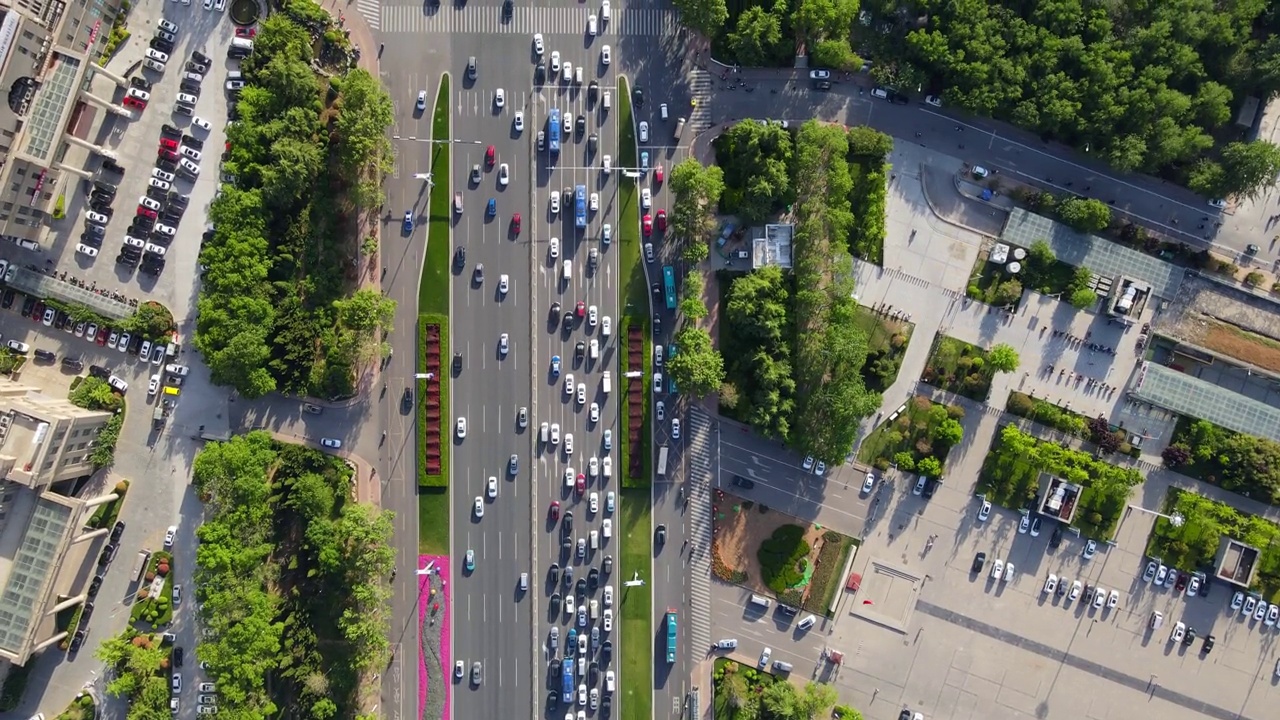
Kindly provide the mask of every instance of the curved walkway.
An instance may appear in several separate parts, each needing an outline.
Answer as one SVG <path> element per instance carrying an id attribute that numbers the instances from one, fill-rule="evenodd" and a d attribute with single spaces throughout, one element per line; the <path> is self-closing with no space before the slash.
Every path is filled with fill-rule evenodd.
<path id="1" fill-rule="evenodd" d="M 450 656 L 451 606 L 448 589 L 450 566 L 448 556 L 419 555 L 418 566 L 425 569 L 429 568 L 429 572 L 419 571 L 418 613 L 421 642 L 418 666 L 419 681 L 418 702 L 420 717 L 426 720 L 440 720 L 450 717 L 451 688 L 448 670 L 451 660 Z"/>

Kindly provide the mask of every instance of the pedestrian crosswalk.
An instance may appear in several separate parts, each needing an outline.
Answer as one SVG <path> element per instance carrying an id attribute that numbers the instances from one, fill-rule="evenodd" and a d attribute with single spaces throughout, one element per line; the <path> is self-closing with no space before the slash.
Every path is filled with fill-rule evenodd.
<path id="1" fill-rule="evenodd" d="M 690 88 L 692 96 L 693 108 L 690 115 L 689 124 L 695 134 L 711 127 L 710 101 L 712 88 L 712 81 L 710 73 L 706 70 L 698 69 L 689 73 Z"/>
<path id="2" fill-rule="evenodd" d="M 712 496 L 714 477 L 714 456 L 717 430 L 713 419 L 695 405 L 690 410 L 688 417 L 688 442 L 685 454 L 689 476 L 689 490 L 690 494 L 688 536 L 691 547 L 688 590 L 690 602 L 689 638 L 694 659 L 701 659 L 712 643 L 710 584 L 711 580 Z"/>
<path id="3" fill-rule="evenodd" d="M 380 19 L 372 25 L 389 33 L 434 34 L 513 34 L 531 36 L 535 34 L 585 36 L 588 11 L 579 7 L 516 7 L 510 19 L 501 18 L 501 7 L 434 6 L 419 4 L 411 6 L 385 6 L 381 8 Z M 612 36 L 651 36 L 677 32 L 679 25 L 674 11 L 656 8 L 622 8 L 614 11 L 612 19 L 596 39 L 597 44 L 609 44 Z M 366 6 L 378 6 L 378 0 L 356 0 L 363 16 Z"/>
<path id="4" fill-rule="evenodd" d="M 366 21 L 371 30 L 378 31 L 381 29 L 381 6 L 379 0 L 356 0 L 356 5 L 357 11 Z"/>

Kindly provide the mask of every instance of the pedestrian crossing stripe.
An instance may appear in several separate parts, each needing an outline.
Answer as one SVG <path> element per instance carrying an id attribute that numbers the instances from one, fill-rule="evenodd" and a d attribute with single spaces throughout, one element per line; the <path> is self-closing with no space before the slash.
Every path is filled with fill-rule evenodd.
<path id="1" fill-rule="evenodd" d="M 585 36 L 588 13 L 583 8 L 565 7 L 518 7 L 509 19 L 503 18 L 499 7 L 444 7 L 419 4 L 411 6 L 382 6 L 376 22 L 370 22 L 387 33 L 432 34 L 514 34 L 531 36 L 541 32 L 544 36 L 561 35 Z M 676 14 L 669 10 L 654 8 L 635 8 L 616 11 L 612 19 L 595 39 L 593 44 L 604 45 L 621 36 L 654 36 L 677 32 L 680 28 Z M 368 19 L 367 8 L 377 12 L 378 0 L 356 0 L 360 13 Z"/>

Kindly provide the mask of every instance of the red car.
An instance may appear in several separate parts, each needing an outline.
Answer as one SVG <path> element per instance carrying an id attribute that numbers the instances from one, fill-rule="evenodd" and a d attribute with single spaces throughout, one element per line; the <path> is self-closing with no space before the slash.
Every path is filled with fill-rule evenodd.
<path id="1" fill-rule="evenodd" d="M 644 236 L 651 236 L 653 228 L 653 223 L 651 215 L 645 214 L 642 219 L 642 228 Z"/>
<path id="2" fill-rule="evenodd" d="M 549 511 L 550 518 L 553 522 L 558 520 L 560 515 L 560 505 L 558 501 L 553 501 L 550 506 Z"/>
<path id="3" fill-rule="evenodd" d="M 667 216 L 664 208 L 657 211 L 657 227 L 660 232 L 665 232 L 667 225 Z"/>
<path id="4" fill-rule="evenodd" d="M 43 302 L 38 301 L 34 307 L 31 316 L 32 320 L 36 322 L 41 322 L 45 306 Z"/>
<path id="5" fill-rule="evenodd" d="M 145 108 L 147 104 L 146 102 L 134 97 L 125 97 L 122 102 L 124 106 L 141 110 Z"/>
<path id="6" fill-rule="evenodd" d="M 656 184 L 661 184 L 664 179 L 664 171 L 662 166 L 658 164 L 655 168 L 653 177 Z"/>
<path id="7" fill-rule="evenodd" d="M 578 301 L 576 304 L 575 312 L 578 317 L 583 317 L 585 314 L 585 301 Z"/>
<path id="8" fill-rule="evenodd" d="M 513 234 L 517 235 L 521 232 L 522 224 L 522 219 L 520 213 L 514 213 L 511 219 L 511 226 Z"/>
<path id="9" fill-rule="evenodd" d="M 494 145 L 489 145 L 486 150 L 485 159 L 487 165 L 492 166 L 495 161 L 495 155 L 496 151 Z"/>
<path id="10" fill-rule="evenodd" d="M 161 149 L 166 149 L 174 151 L 177 151 L 179 147 L 178 141 L 170 138 L 161 138 L 160 143 Z"/>
<path id="11" fill-rule="evenodd" d="M 179 159 L 178 154 L 172 150 L 161 148 L 158 153 L 158 157 L 169 160 L 176 163 Z"/>
<path id="12" fill-rule="evenodd" d="M 138 216 L 144 216 L 153 220 L 157 219 L 158 215 L 156 211 L 141 205 L 139 205 L 136 214 Z"/>
<path id="13" fill-rule="evenodd" d="M 585 493 L 586 486 L 585 475 L 581 473 L 577 475 L 576 484 L 576 490 L 578 495 L 581 496 Z"/>
<path id="14" fill-rule="evenodd" d="M 237 27 L 235 30 L 235 36 L 243 38 L 252 38 L 256 36 L 256 28 Z"/>
<path id="15" fill-rule="evenodd" d="M 107 327 L 101 327 L 95 340 L 96 344 L 100 346 L 105 346 L 109 336 L 111 329 Z"/>

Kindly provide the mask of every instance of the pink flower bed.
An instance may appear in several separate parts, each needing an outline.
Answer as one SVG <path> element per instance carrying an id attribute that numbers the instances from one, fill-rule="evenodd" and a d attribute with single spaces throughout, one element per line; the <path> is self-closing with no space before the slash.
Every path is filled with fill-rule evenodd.
<path id="1" fill-rule="evenodd" d="M 451 606 L 448 587 L 450 566 L 448 556 L 419 555 L 418 567 L 423 568 L 434 562 L 432 575 L 419 575 L 419 623 L 423 633 L 438 631 L 440 640 L 441 666 L 442 677 L 447 677 L 451 671 L 450 648 L 450 622 Z M 428 691 L 428 678 L 424 657 L 419 646 L 419 713 L 425 708 Z M 451 687 L 446 679 L 443 689 L 445 694 L 443 718 L 450 718 L 450 703 Z M 437 622 L 434 626 L 428 625 L 427 621 L 433 607 L 438 604 L 439 610 L 436 614 Z M 432 587 L 438 590 L 433 598 L 430 591 Z"/>

